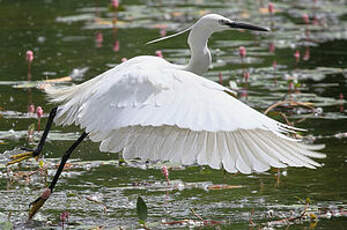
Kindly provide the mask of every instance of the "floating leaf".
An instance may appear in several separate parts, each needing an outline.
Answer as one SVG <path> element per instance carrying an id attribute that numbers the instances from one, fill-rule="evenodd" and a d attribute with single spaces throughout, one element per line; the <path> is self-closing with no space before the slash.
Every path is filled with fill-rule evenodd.
<path id="1" fill-rule="evenodd" d="M 39 162 L 39 167 L 42 168 L 44 167 L 44 162 L 45 161 L 41 160 Z"/>
<path id="2" fill-rule="evenodd" d="M 209 190 L 223 190 L 230 189 L 241 188 L 244 186 L 240 185 L 227 185 L 222 184 L 218 185 L 210 185 L 206 188 Z"/>
<path id="3" fill-rule="evenodd" d="M 29 131 L 34 131 L 35 129 L 35 123 L 33 123 L 29 125 L 28 130 Z"/>
<path id="4" fill-rule="evenodd" d="M 141 223 L 145 223 L 145 222 L 147 218 L 147 206 L 143 199 L 139 196 L 137 200 L 136 209 L 137 207 L 137 214 L 139 218 L 139 222 Z"/>

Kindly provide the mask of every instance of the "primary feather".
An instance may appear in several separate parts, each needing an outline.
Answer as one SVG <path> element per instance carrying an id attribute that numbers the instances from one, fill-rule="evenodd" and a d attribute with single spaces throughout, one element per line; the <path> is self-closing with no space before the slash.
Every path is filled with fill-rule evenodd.
<path id="1" fill-rule="evenodd" d="M 324 146 L 318 146 L 306 145 L 285 135 L 289 132 L 295 132 L 295 128 L 280 123 L 251 108 L 235 98 L 226 93 L 229 89 L 170 63 L 161 58 L 150 56 L 138 56 L 82 84 L 60 89 L 55 87 L 47 88 L 48 95 L 52 102 L 61 103 L 55 121 L 58 125 L 65 125 L 76 124 L 87 131 L 92 141 L 101 142 L 99 150 L 107 152 L 123 152 L 124 159 L 139 158 L 146 160 L 172 161 L 187 165 L 196 163 L 218 169 L 222 167 L 229 172 L 251 173 L 253 171 L 263 172 L 272 167 L 281 168 L 290 166 L 314 168 L 320 165 L 308 157 L 322 158 L 326 155 L 313 151 Z"/>

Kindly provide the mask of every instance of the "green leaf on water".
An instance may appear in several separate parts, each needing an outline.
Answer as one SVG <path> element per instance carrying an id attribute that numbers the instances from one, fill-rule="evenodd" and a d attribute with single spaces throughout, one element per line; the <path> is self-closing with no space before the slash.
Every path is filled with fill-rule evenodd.
<path id="1" fill-rule="evenodd" d="M 123 158 L 119 158 L 119 162 L 118 160 L 119 166 L 125 165 L 123 164 L 126 164 L 126 162 Z"/>
<path id="2" fill-rule="evenodd" d="M 42 168 L 44 167 L 44 162 L 45 161 L 41 160 L 39 162 L 39 167 Z"/>
<path id="3" fill-rule="evenodd" d="M 143 224 L 144 224 L 145 220 L 146 222 L 147 216 L 147 206 L 143 199 L 139 196 L 137 200 L 136 209 L 137 207 L 137 214 L 139 218 L 140 221 L 139 222 Z"/>
<path id="4" fill-rule="evenodd" d="M 29 125 L 28 130 L 28 131 L 32 131 L 35 130 L 35 123 L 33 123 Z"/>

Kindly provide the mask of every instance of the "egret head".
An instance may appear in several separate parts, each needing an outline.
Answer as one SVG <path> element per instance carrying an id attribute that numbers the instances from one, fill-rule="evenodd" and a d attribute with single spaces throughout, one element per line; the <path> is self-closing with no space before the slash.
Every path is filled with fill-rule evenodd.
<path id="1" fill-rule="evenodd" d="M 233 29 L 241 29 L 257 31 L 270 31 L 270 29 L 266 27 L 258 26 L 243 22 L 239 22 L 231 20 L 223 16 L 216 14 L 207 14 L 199 19 L 197 22 L 188 28 L 184 30 L 168 36 L 155 39 L 146 43 L 147 44 L 151 44 L 177 36 L 191 30 L 199 30 L 202 32 L 206 32 L 209 34 L 211 34 L 215 32 Z"/>
<path id="2" fill-rule="evenodd" d="M 258 26 L 243 22 L 239 22 L 231 20 L 223 16 L 216 14 L 209 14 L 200 18 L 191 28 L 191 29 L 198 28 L 210 31 L 211 32 L 215 32 L 233 29 L 242 29 L 258 31 L 270 31 L 270 29 L 265 27 Z"/>

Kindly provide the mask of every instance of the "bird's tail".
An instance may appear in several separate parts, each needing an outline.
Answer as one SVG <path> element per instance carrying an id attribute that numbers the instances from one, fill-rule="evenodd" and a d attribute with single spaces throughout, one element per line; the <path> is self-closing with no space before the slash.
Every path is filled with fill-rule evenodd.
<path id="1" fill-rule="evenodd" d="M 50 102 L 60 104 L 58 110 L 57 114 L 54 120 L 56 124 L 61 125 L 71 125 L 72 123 L 79 124 L 78 117 L 77 117 L 81 104 L 88 94 L 90 87 L 94 85 L 98 78 L 94 78 L 81 84 L 65 87 L 57 86 L 49 86 L 44 89 Z"/>
<path id="2" fill-rule="evenodd" d="M 78 85 L 74 85 L 67 87 L 50 86 L 45 88 L 45 91 L 50 102 L 60 104 L 56 115 L 54 119 L 54 122 L 59 125 L 70 125 L 77 122 L 77 112 L 80 106 L 78 102 L 79 102 L 81 95 L 78 94 L 78 92 L 81 92 L 80 89 L 83 84 Z"/>
<path id="3" fill-rule="evenodd" d="M 78 116 L 77 116 L 82 104 L 84 103 L 91 94 L 91 89 L 95 88 L 95 86 L 108 73 L 108 71 L 98 76 L 83 83 L 66 87 L 52 85 L 45 87 L 45 91 L 50 102 L 60 104 L 58 110 L 57 114 L 54 120 L 56 124 L 63 125 L 69 125 L 73 123 L 77 125 L 79 124 Z"/>
<path id="4" fill-rule="evenodd" d="M 45 88 L 45 91 L 50 102 L 55 103 L 64 103 L 69 101 L 72 99 L 76 99 L 84 97 L 84 94 L 89 91 L 88 90 L 91 86 L 95 85 L 97 81 L 101 79 L 102 75 L 99 75 L 99 76 L 80 84 L 65 87 L 57 86 L 53 86 L 51 85 Z"/>
<path id="5" fill-rule="evenodd" d="M 49 86 L 45 88 L 45 92 L 50 102 L 55 103 L 62 103 L 68 101 L 73 98 L 77 90 L 78 92 L 79 85 L 75 85 L 66 87 L 60 87 L 49 85 L 51 86 Z"/>

